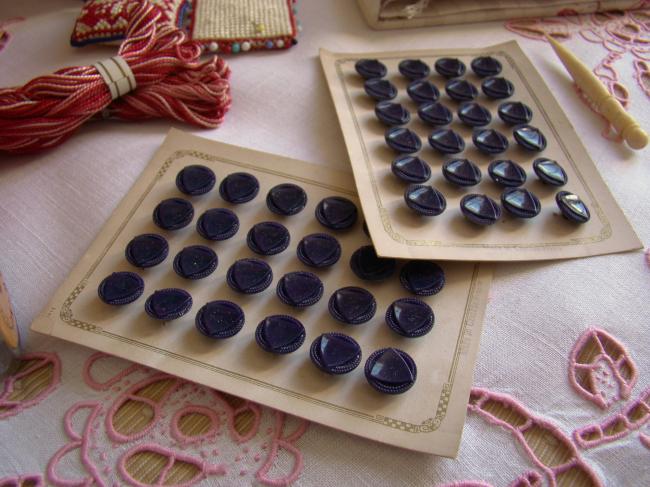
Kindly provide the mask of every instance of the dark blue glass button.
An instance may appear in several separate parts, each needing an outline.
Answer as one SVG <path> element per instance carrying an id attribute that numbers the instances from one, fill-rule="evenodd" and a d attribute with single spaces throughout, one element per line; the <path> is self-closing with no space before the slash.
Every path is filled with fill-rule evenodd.
<path id="1" fill-rule="evenodd" d="M 265 262 L 261 260 L 253 258 L 246 258 L 237 261 L 231 265 L 227 272 L 227 282 L 232 289 L 239 292 L 247 294 L 253 294 L 258 293 L 266 289 L 271 283 L 273 278 L 273 274 L 269 265 Z"/>
<path id="2" fill-rule="evenodd" d="M 431 175 L 431 170 L 428 164 L 418 157 L 409 155 L 402 155 L 393 160 L 391 167 L 393 174 L 402 180 L 413 183 L 422 183 L 427 181 Z"/>
<path id="3" fill-rule="evenodd" d="M 268 221 L 255 224 L 249 231 L 247 235 L 247 243 L 250 249 L 254 252 L 261 255 L 274 255 L 282 252 L 288 247 L 290 240 L 289 232 L 285 226 L 277 222 Z"/>
<path id="4" fill-rule="evenodd" d="M 471 101 L 478 96 L 478 91 L 474 85 L 466 80 L 462 79 L 452 79 L 446 83 L 445 90 L 448 96 L 454 100 L 459 101 Z"/>
<path id="5" fill-rule="evenodd" d="M 338 375 L 348 373 L 356 368 L 361 363 L 361 349 L 358 343 L 352 338 L 346 335 L 339 333 L 325 333 L 316 338 L 312 343 L 310 350 L 310 357 L 313 363 L 321 370 L 326 373 Z"/>
<path id="6" fill-rule="evenodd" d="M 446 208 L 446 200 L 442 193 L 431 186 L 421 185 L 411 185 L 405 190 L 404 198 L 407 206 L 419 214 L 425 216 L 436 216 L 442 213 Z"/>
<path id="7" fill-rule="evenodd" d="M 328 303 L 328 308 L 332 316 L 339 321 L 348 324 L 356 325 L 364 323 L 368 321 L 375 315 L 376 309 L 376 300 L 370 292 L 362 288 L 350 286 L 339 289 L 332 294 Z"/>
<path id="8" fill-rule="evenodd" d="M 450 58 L 441 58 L 436 61 L 434 66 L 437 73 L 446 78 L 456 78 L 464 75 L 466 71 L 466 65 L 460 60 L 456 58 Z"/>
<path id="9" fill-rule="evenodd" d="M 233 173 L 227 176 L 221 183 L 219 187 L 219 191 L 222 198 L 230 203 L 237 204 L 245 203 L 255 198 L 259 191 L 259 183 L 256 177 L 248 173 L 241 172 L 239 173 Z"/>
<path id="10" fill-rule="evenodd" d="M 377 78 L 366 80 L 364 84 L 364 89 L 368 96 L 377 101 L 385 101 L 393 99 L 397 96 L 397 88 L 388 80 Z"/>
<path id="11" fill-rule="evenodd" d="M 407 353 L 395 348 L 385 348 L 376 351 L 371 354 L 366 362 L 364 370 L 366 378 L 370 385 L 375 389 L 380 392 L 388 394 L 400 394 L 405 392 L 413 386 L 417 377 L 417 370 L 415 362 Z"/>
<path id="12" fill-rule="evenodd" d="M 459 119 L 468 126 L 475 127 L 485 126 L 485 125 L 489 124 L 492 118 L 489 110 L 478 103 L 474 102 L 466 102 L 459 107 L 458 114 Z"/>
<path id="13" fill-rule="evenodd" d="M 198 233 L 204 238 L 208 240 L 219 241 L 228 239 L 235 235 L 239 228 L 239 220 L 235 213 L 228 209 L 222 208 L 214 208 L 205 211 L 198 219 L 196 227 Z"/>
<path id="14" fill-rule="evenodd" d="M 412 260 L 403 266 L 400 275 L 400 282 L 404 288 L 414 294 L 422 296 L 429 296 L 439 293 L 445 285 L 445 274 L 442 268 L 434 262 L 423 260 Z"/>
<path id="15" fill-rule="evenodd" d="M 430 73 L 430 69 L 428 65 L 420 60 L 416 59 L 407 59 L 400 62 L 398 66 L 399 71 L 402 75 L 410 80 L 415 80 L 428 77 Z"/>
<path id="16" fill-rule="evenodd" d="M 575 194 L 565 191 L 561 191 L 556 194 L 555 200 L 564 217 L 573 222 L 581 224 L 590 220 L 590 213 L 588 208 L 582 200 Z"/>
<path id="17" fill-rule="evenodd" d="M 195 319 L 195 325 L 198 331 L 209 338 L 224 339 L 234 336 L 243 328 L 245 321 L 245 316 L 243 310 L 236 304 L 230 301 L 222 300 L 216 300 L 205 304 L 198 312 Z"/>
<path id="18" fill-rule="evenodd" d="M 176 256 L 173 263 L 173 267 L 176 273 L 183 278 L 195 280 L 204 278 L 211 274 L 216 270 L 218 263 L 217 255 L 211 248 L 201 245 L 194 245 L 183 248 Z"/>
<path id="19" fill-rule="evenodd" d="M 461 186 L 472 186 L 478 184 L 482 178 L 482 174 L 479 167 L 468 159 L 452 159 L 444 164 L 442 169 L 443 175 L 449 182 Z"/>
<path id="20" fill-rule="evenodd" d="M 418 135 L 414 132 L 406 128 L 400 127 L 391 127 L 385 133 L 385 140 L 388 146 L 397 152 L 409 154 L 417 152 L 421 149 L 421 141 Z"/>
<path id="21" fill-rule="evenodd" d="M 201 165 L 190 165 L 185 167 L 177 174 L 176 181 L 177 188 L 182 192 L 189 195 L 200 195 L 209 192 L 214 186 L 216 182 L 216 177 L 213 171 L 208 167 Z"/>
<path id="22" fill-rule="evenodd" d="M 423 79 L 411 81 L 407 88 L 407 93 L 413 101 L 419 104 L 437 101 L 440 95 L 438 88 L 430 81 Z"/>
<path id="23" fill-rule="evenodd" d="M 376 78 L 380 78 L 384 77 L 387 73 L 387 68 L 383 63 L 376 59 L 361 59 L 355 63 L 355 69 L 359 75 L 365 79 Z"/>
<path id="24" fill-rule="evenodd" d="M 189 312 L 192 306 L 192 297 L 188 292 L 182 289 L 174 288 L 156 290 L 146 301 L 145 306 L 146 313 L 152 318 L 167 321 L 179 318 Z"/>
<path id="25" fill-rule="evenodd" d="M 257 327 L 255 336 L 257 344 L 265 351 L 277 354 L 285 354 L 293 352 L 299 348 L 304 342 L 306 333 L 304 327 L 300 321 L 290 316 L 282 315 L 272 315 L 261 321 Z"/>
<path id="26" fill-rule="evenodd" d="M 274 213 L 285 216 L 294 215 L 303 210 L 307 203 L 307 194 L 300 186 L 289 183 L 285 183 L 277 185 L 270 189 L 267 194 L 266 201 L 267 207 Z"/>
<path id="27" fill-rule="evenodd" d="M 508 79 L 501 77 L 492 77 L 483 81 L 481 86 L 484 94 L 489 97 L 495 99 L 504 99 L 513 95 L 515 90 L 514 86 Z"/>
<path id="28" fill-rule="evenodd" d="M 501 194 L 501 201 L 502 205 L 508 212 L 517 217 L 522 218 L 532 218 L 538 215 L 541 210 L 541 203 L 537 196 L 528 190 L 523 188 L 508 188 Z"/>
<path id="29" fill-rule="evenodd" d="M 529 123 L 532 119 L 533 116 L 532 111 L 528 106 L 520 102 L 507 102 L 501 104 L 498 109 L 498 115 L 504 122 L 512 125 L 525 124 Z"/>
<path id="30" fill-rule="evenodd" d="M 278 282 L 276 289 L 276 294 L 282 302 L 290 306 L 299 307 L 305 307 L 310 306 L 319 301 L 322 296 L 324 289 L 322 281 L 314 274 L 310 272 L 297 271 L 285 274 Z"/>
<path id="31" fill-rule="evenodd" d="M 473 131 L 472 139 L 475 147 L 485 154 L 498 154 L 507 150 L 509 146 L 508 139 L 501 133 L 493 129 L 481 129 Z"/>
<path id="32" fill-rule="evenodd" d="M 332 266 L 340 259 L 341 253 L 341 247 L 337 239 L 330 235 L 323 233 L 316 233 L 304 237 L 299 243 L 297 247 L 297 256 L 304 264 L 312 267 L 321 268 Z"/>
<path id="33" fill-rule="evenodd" d="M 355 251 L 351 257 L 350 264 L 352 270 L 360 279 L 374 281 L 386 279 L 394 273 L 396 266 L 396 259 L 379 257 L 372 245 L 361 247 Z"/>
<path id="34" fill-rule="evenodd" d="M 192 221 L 194 214 L 194 210 L 192 204 L 187 200 L 180 198 L 169 198 L 159 203 L 154 210 L 153 215 L 153 220 L 156 225 L 166 230 L 176 230 L 185 227 Z"/>
<path id="35" fill-rule="evenodd" d="M 533 170 L 540 180 L 547 184 L 554 186 L 564 186 L 568 181 L 568 177 L 565 171 L 557 162 L 557 161 L 545 158 L 539 158 L 533 161 Z"/>
<path id="36" fill-rule="evenodd" d="M 385 124 L 391 126 L 404 125 L 410 121 L 410 112 L 400 104 L 387 101 L 376 103 L 375 109 L 375 113 L 378 119 Z"/>
<path id="37" fill-rule="evenodd" d="M 420 105 L 418 109 L 418 115 L 421 120 L 426 123 L 433 126 L 442 126 L 447 125 L 452 122 L 453 116 L 450 110 L 442 103 L 432 102 Z"/>
<path id="38" fill-rule="evenodd" d="M 341 230 L 349 228 L 353 226 L 357 219 L 358 211 L 356 205 L 351 201 L 342 197 L 326 197 L 316 206 L 315 215 L 318 221 L 325 227 L 335 230 Z"/>
<path id="39" fill-rule="evenodd" d="M 498 60 L 493 57 L 489 56 L 482 56 L 474 59 L 471 63 L 471 67 L 475 74 L 480 77 L 495 76 L 499 74 L 502 70 L 502 64 Z"/>
<path id="40" fill-rule="evenodd" d="M 485 226 L 494 224 L 501 217 L 501 210 L 499 205 L 493 200 L 486 195 L 476 194 L 470 194 L 462 198 L 460 204 L 461 211 L 467 219 L 476 224 Z"/>
<path id="41" fill-rule="evenodd" d="M 513 134 L 516 141 L 520 146 L 529 151 L 533 151 L 537 152 L 542 151 L 546 148 L 547 142 L 545 137 L 541 131 L 537 128 L 529 125 L 521 125 L 514 127 Z"/>
<path id="42" fill-rule="evenodd" d="M 428 140 L 431 147 L 444 154 L 454 154 L 462 152 L 465 148 L 465 143 L 461 135 L 451 129 L 440 128 L 433 131 L 429 136 Z"/>
<path id="43" fill-rule="evenodd" d="M 131 272 L 115 272 L 103 279 L 98 288 L 98 296 L 104 302 L 111 305 L 123 305 L 128 304 L 136 300 L 143 294 L 144 288 L 144 281 L 138 274 Z"/>
<path id="44" fill-rule="evenodd" d="M 156 234 L 143 234 L 133 238 L 126 247 L 125 252 L 125 256 L 128 262 L 136 267 L 145 268 L 152 267 L 164 261 L 168 255 L 169 247 L 165 238 Z"/>
<path id="45" fill-rule="evenodd" d="M 517 187 L 523 185 L 527 178 L 526 172 L 521 166 L 510 160 L 496 160 L 491 162 L 488 168 L 488 173 L 495 183 L 499 184 L 506 187 Z"/>
<path id="46" fill-rule="evenodd" d="M 422 336 L 430 332 L 434 324 L 434 313 L 428 304 L 416 298 L 403 298 L 395 301 L 388 307 L 385 317 L 386 322 L 391 329 L 396 333 L 405 337 L 414 338 Z"/>

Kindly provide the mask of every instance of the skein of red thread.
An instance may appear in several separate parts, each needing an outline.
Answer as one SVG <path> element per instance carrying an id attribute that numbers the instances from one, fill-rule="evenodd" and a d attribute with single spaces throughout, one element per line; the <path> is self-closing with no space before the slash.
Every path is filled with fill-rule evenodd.
<path id="1" fill-rule="evenodd" d="M 92 118 L 107 117 L 128 120 L 139 120 L 153 118 L 170 118 L 205 128 L 213 128 L 219 126 L 231 104 L 229 78 L 230 70 L 224 60 L 216 56 L 206 61 L 200 61 L 201 47 L 188 39 L 182 31 L 172 26 L 156 24 L 161 13 L 149 1 L 144 1 L 133 10 L 124 40 L 117 52 L 131 68 L 137 83 L 136 90 L 113 101 L 107 85 L 95 67 L 89 66 L 63 68 L 52 74 L 35 78 L 21 87 L 0 89 L 0 151 L 15 153 L 34 152 L 59 145 L 72 135 L 83 123 Z"/>

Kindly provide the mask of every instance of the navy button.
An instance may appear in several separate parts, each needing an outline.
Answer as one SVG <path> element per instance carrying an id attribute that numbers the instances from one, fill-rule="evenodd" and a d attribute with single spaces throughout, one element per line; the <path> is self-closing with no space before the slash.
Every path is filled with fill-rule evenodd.
<path id="1" fill-rule="evenodd" d="M 492 118 L 489 110 L 478 103 L 474 102 L 466 102 L 461 105 L 458 110 L 458 116 L 461 121 L 467 125 L 473 127 L 478 127 L 488 125 L 491 121 Z"/>
<path id="2" fill-rule="evenodd" d="M 387 101 L 376 103 L 375 109 L 375 113 L 378 119 L 385 124 L 390 126 L 403 125 L 409 122 L 411 117 L 409 111 L 400 104 Z"/>
<path id="3" fill-rule="evenodd" d="M 367 246 L 363 246 L 356 250 L 351 257 L 350 264 L 352 270 L 360 279 L 372 281 L 384 280 L 391 276 L 394 272 L 396 267 L 396 259 L 379 257 L 371 244 Z"/>
<path id="4" fill-rule="evenodd" d="M 368 358 L 365 365 L 364 372 L 367 380 L 372 387 L 380 392 L 388 394 L 400 394 L 405 392 L 413 386 L 417 377 L 417 370 L 416 365 L 412 358 L 407 353 L 395 348 L 385 348 L 373 352 Z"/>
<path id="5" fill-rule="evenodd" d="M 428 139 L 430 146 L 443 154 L 454 154 L 462 152 L 465 148 L 465 143 L 461 135 L 451 129 L 446 129 L 443 128 L 432 131 Z"/>
<path id="6" fill-rule="evenodd" d="M 182 192 L 189 195 L 199 195 L 204 194 L 212 190 L 216 182 L 216 177 L 213 171 L 208 167 L 201 165 L 190 165 L 185 167 L 177 174 L 176 181 L 177 188 Z"/>
<path id="7" fill-rule="evenodd" d="M 541 205 L 540 201 L 536 195 L 528 190 L 523 188 L 508 188 L 501 194 L 501 201 L 502 205 L 508 212 L 517 217 L 522 218 L 532 218 L 538 215 L 541 210 Z"/>
<path id="8" fill-rule="evenodd" d="M 310 272 L 297 271 L 285 274 L 278 282 L 276 289 L 276 294 L 282 302 L 290 306 L 299 307 L 305 307 L 310 306 L 319 301 L 323 294 L 324 289 L 322 281 L 314 274 Z"/>
<path id="9" fill-rule="evenodd" d="M 501 133 L 493 129 L 481 129 L 473 131 L 472 139 L 475 147 L 485 154 L 498 154 L 507 150 L 509 146 L 508 139 Z"/>
<path id="10" fill-rule="evenodd" d="M 421 141 L 418 135 L 414 132 L 406 128 L 400 127 L 391 127 L 385 133 L 385 141 L 390 148 L 400 153 L 404 153 L 409 154 L 418 152 L 421 148 Z"/>
<path id="11" fill-rule="evenodd" d="M 423 260 L 412 260 L 404 265 L 400 273 L 400 281 L 402 285 L 407 291 L 420 296 L 430 296 L 439 293 L 445 285 L 445 274 L 442 268 L 434 262 Z"/>
<path id="12" fill-rule="evenodd" d="M 136 267 L 145 268 L 152 267 L 164 261 L 168 255 L 169 247 L 165 238 L 156 234 L 143 234 L 133 238 L 126 247 L 125 252 L 125 256 L 128 262 Z"/>
<path id="13" fill-rule="evenodd" d="M 444 163 L 442 170 L 443 176 L 450 182 L 459 186 L 463 186 L 467 187 L 476 185 L 482 180 L 482 174 L 480 168 L 470 160 L 466 159 L 453 159 Z"/>
<path id="14" fill-rule="evenodd" d="M 394 175 L 402 180 L 413 183 L 424 183 L 431 177 L 431 170 L 428 164 L 418 157 L 409 155 L 402 155 L 393 160 L 391 164 L 391 169 Z"/>
<path id="15" fill-rule="evenodd" d="M 227 176 L 221 183 L 219 187 L 219 191 L 222 198 L 227 201 L 234 204 L 239 204 L 248 202 L 255 198 L 259 191 L 259 183 L 256 177 L 248 173 L 241 172 L 239 173 L 233 173 Z"/>
<path id="16" fill-rule="evenodd" d="M 478 92 L 475 86 L 471 83 L 463 79 L 452 79 L 446 83 L 445 90 L 448 96 L 454 100 L 459 101 L 471 101 L 478 96 Z"/>
<path id="17" fill-rule="evenodd" d="M 209 338 L 222 339 L 230 338 L 235 335 L 243 328 L 245 321 L 245 316 L 243 310 L 236 304 L 230 301 L 222 300 L 210 301 L 202 307 L 197 314 L 195 320 L 195 325 L 198 331 Z"/>
<path id="18" fill-rule="evenodd" d="M 529 151 L 537 152 L 542 151 L 546 148 L 547 142 L 545 137 L 541 131 L 537 128 L 526 124 L 514 127 L 513 134 L 516 141 L 520 146 Z"/>
<path id="19" fill-rule="evenodd" d="M 504 99 L 513 95 L 515 90 L 514 86 L 508 79 L 501 77 L 493 77 L 487 79 L 482 82 L 482 91 L 487 96 L 494 99 Z"/>
<path id="20" fill-rule="evenodd" d="M 364 89 L 368 96 L 377 101 L 385 101 L 393 99 L 397 96 L 397 89 L 390 81 L 378 78 L 373 78 L 364 82 Z"/>
<path id="21" fill-rule="evenodd" d="M 442 213 L 446 208 L 446 200 L 442 193 L 431 186 L 421 185 L 411 185 L 405 190 L 404 198 L 407 206 L 419 214 L 425 216 L 436 216 Z"/>
<path id="22" fill-rule="evenodd" d="M 590 213 L 588 208 L 584 202 L 575 194 L 565 191 L 561 191 L 556 194 L 555 200 L 564 217 L 573 222 L 579 224 L 586 223 L 590 218 Z"/>
<path id="23" fill-rule="evenodd" d="M 565 171 L 557 162 L 557 161 L 545 158 L 539 158 L 534 160 L 533 165 L 533 170 L 540 180 L 547 184 L 554 186 L 564 186 L 568 181 L 568 177 Z"/>
<path id="24" fill-rule="evenodd" d="M 341 253 L 341 247 L 337 239 L 330 235 L 323 233 L 316 233 L 304 237 L 299 243 L 297 247 L 297 256 L 304 264 L 312 267 L 321 268 L 332 266 L 340 259 Z"/>
<path id="25" fill-rule="evenodd" d="M 316 338 L 312 343 L 310 350 L 310 357 L 313 363 L 322 371 L 329 374 L 339 375 L 348 373 L 355 369 L 361 362 L 361 349 L 358 343 L 352 338 L 346 335 L 339 333 L 325 333 Z"/>
<path id="26" fill-rule="evenodd" d="M 111 305 L 123 305 L 128 304 L 136 300 L 143 294 L 144 288 L 144 281 L 138 274 L 131 272 L 116 272 L 108 276 L 102 280 L 98 288 L 98 296 L 104 302 Z"/>
<path id="27" fill-rule="evenodd" d="M 480 77 L 495 76 L 499 74 L 502 70 L 502 64 L 498 60 L 493 57 L 489 56 L 481 56 L 473 59 L 471 63 L 471 67 L 475 74 Z"/>
<path id="28" fill-rule="evenodd" d="M 274 213 L 285 216 L 295 215 L 304 209 L 307 203 L 307 194 L 300 186 L 289 183 L 285 183 L 277 185 L 270 189 L 267 194 L 266 201 L 267 207 Z"/>
<path id="29" fill-rule="evenodd" d="M 217 254 L 211 248 L 201 245 L 194 245 L 183 248 L 176 256 L 173 262 L 174 271 L 180 276 L 187 279 L 195 280 L 204 278 L 211 274 L 216 270 L 218 263 Z"/>
<path id="30" fill-rule="evenodd" d="M 174 288 L 169 288 L 156 291 L 147 298 L 145 305 L 145 311 L 151 318 L 168 321 L 176 319 L 184 315 L 189 312 L 192 306 L 192 297 L 188 292 L 182 289 Z"/>
<path id="31" fill-rule="evenodd" d="M 494 160 L 488 167 L 488 173 L 495 183 L 499 184 L 506 187 L 517 187 L 523 185 L 527 178 L 525 170 L 518 164 L 510 160 Z"/>
<path id="32" fill-rule="evenodd" d="M 427 77 L 430 73 L 430 69 L 427 64 L 418 59 L 407 59 L 400 62 L 398 66 L 399 72 L 405 77 L 411 80 L 415 80 Z"/>
<path id="33" fill-rule="evenodd" d="M 196 227 L 198 233 L 204 238 L 208 240 L 219 241 L 228 239 L 235 235 L 239 228 L 239 220 L 235 213 L 228 209 L 222 208 L 214 208 L 205 211 L 198 219 Z"/>
<path id="34" fill-rule="evenodd" d="M 296 351 L 304 342 L 306 333 L 304 327 L 300 321 L 290 316 L 282 315 L 273 315 L 266 318 L 259 323 L 255 333 L 256 341 L 261 348 L 268 352 L 278 354 L 287 354 Z"/>
<path id="35" fill-rule="evenodd" d="M 289 232 L 285 226 L 277 222 L 268 221 L 255 224 L 249 231 L 247 235 L 247 243 L 250 249 L 254 252 L 261 255 L 274 255 L 282 252 L 288 247 L 290 240 Z"/>
<path id="36" fill-rule="evenodd" d="M 366 79 L 373 78 L 380 78 L 384 77 L 387 73 L 387 68 L 383 63 L 376 59 L 361 59 L 355 63 L 355 69 L 359 75 Z"/>
<path id="37" fill-rule="evenodd" d="M 530 122 L 533 116 L 532 111 L 528 106 L 521 102 L 507 102 L 501 104 L 498 109 L 498 114 L 502 121 L 511 125 L 526 124 Z"/>
<path id="38" fill-rule="evenodd" d="M 375 314 L 376 310 L 376 300 L 370 292 L 362 288 L 350 286 L 339 289 L 332 294 L 328 303 L 328 308 L 332 316 L 339 321 L 348 324 L 356 325 L 368 322 Z"/>
<path id="39" fill-rule="evenodd" d="M 420 105 L 418 109 L 418 115 L 421 120 L 430 125 L 435 126 L 442 126 L 447 125 L 452 122 L 453 116 L 450 110 L 442 103 L 432 102 Z"/>
<path id="40" fill-rule="evenodd" d="M 424 302 L 416 298 L 402 298 L 393 302 L 386 311 L 385 320 L 388 326 L 397 334 L 410 338 L 420 337 L 430 332 L 434 324 L 434 314 L 430 306 Z"/>
<path id="41" fill-rule="evenodd" d="M 315 215 L 318 221 L 325 227 L 335 230 L 341 230 L 349 228 L 353 226 L 357 220 L 358 212 L 356 205 L 351 201 L 345 198 L 336 196 L 324 198 L 317 206 L 315 211 Z"/>
<path id="42" fill-rule="evenodd" d="M 266 289 L 271 283 L 273 278 L 273 274 L 269 265 L 265 262 L 261 260 L 253 258 L 247 258 L 238 260 L 228 269 L 226 278 L 229 286 L 236 291 L 247 294 L 253 294 L 258 293 Z"/>
<path id="43" fill-rule="evenodd" d="M 194 214 L 194 210 L 192 204 L 187 200 L 180 198 L 169 198 L 159 203 L 154 210 L 153 215 L 153 220 L 156 225 L 166 230 L 176 230 L 185 227 L 192 221 Z"/>
<path id="44" fill-rule="evenodd" d="M 438 88 L 430 81 L 423 79 L 411 81 L 407 87 L 407 93 L 413 101 L 419 104 L 437 101 L 440 95 Z"/>
<path id="45" fill-rule="evenodd" d="M 501 210 L 499 205 L 493 200 L 486 195 L 478 194 L 470 194 L 462 198 L 460 204 L 461 211 L 467 219 L 476 224 L 485 226 L 494 224 L 501 217 Z"/>
<path id="46" fill-rule="evenodd" d="M 434 66 L 437 73 L 446 78 L 456 78 L 464 75 L 466 71 L 466 65 L 460 60 L 456 58 L 448 58 L 441 58 L 436 61 Z"/>

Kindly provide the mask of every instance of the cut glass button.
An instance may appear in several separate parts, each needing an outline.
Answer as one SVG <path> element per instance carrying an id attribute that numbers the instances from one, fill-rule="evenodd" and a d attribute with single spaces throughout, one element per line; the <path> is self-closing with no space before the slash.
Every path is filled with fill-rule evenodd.
<path id="1" fill-rule="evenodd" d="M 525 170 L 518 164 L 510 160 L 495 160 L 489 165 L 488 170 L 489 175 L 496 183 L 506 187 L 518 187 L 525 183 L 527 176 Z"/>
<path id="2" fill-rule="evenodd" d="M 540 180 L 547 184 L 554 186 L 564 186 L 568 181 L 568 177 L 565 171 L 557 162 L 557 161 L 545 158 L 538 158 L 533 163 L 533 169 Z"/>

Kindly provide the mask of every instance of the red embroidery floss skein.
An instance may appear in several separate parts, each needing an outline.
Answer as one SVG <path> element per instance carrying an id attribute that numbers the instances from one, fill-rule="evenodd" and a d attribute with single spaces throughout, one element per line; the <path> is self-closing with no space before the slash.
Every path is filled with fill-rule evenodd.
<path id="1" fill-rule="evenodd" d="M 126 36 L 119 49 L 118 56 L 92 66 L 70 67 L 59 70 L 52 74 L 35 78 L 21 87 L 0 89 L 0 152 L 21 153 L 34 152 L 61 144 L 88 119 L 106 117 L 128 120 L 139 120 L 153 118 L 169 118 L 206 128 L 213 128 L 219 126 L 231 104 L 229 80 L 230 71 L 224 60 L 216 56 L 206 61 L 200 61 L 201 47 L 188 39 L 182 31 L 172 26 L 157 24 L 160 13 L 150 2 L 144 1 L 132 12 Z M 110 75 L 121 72 L 122 79 L 111 82 Z"/>

